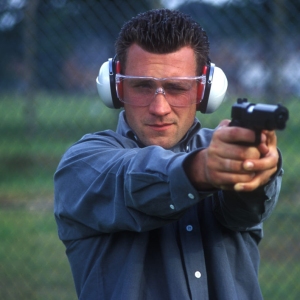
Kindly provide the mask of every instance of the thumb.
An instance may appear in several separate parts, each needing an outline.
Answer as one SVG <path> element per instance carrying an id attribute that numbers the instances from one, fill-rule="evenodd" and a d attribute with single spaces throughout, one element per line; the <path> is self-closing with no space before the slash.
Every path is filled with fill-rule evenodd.
<path id="1" fill-rule="evenodd" d="M 223 127 L 228 126 L 231 121 L 227 119 L 223 120 L 222 120 L 219 124 L 216 129 L 219 129 Z"/>

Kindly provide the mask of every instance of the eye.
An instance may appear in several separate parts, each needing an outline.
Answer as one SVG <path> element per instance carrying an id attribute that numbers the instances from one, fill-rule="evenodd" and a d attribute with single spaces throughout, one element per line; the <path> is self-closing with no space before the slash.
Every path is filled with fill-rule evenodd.
<path id="1" fill-rule="evenodd" d="M 189 82 L 183 81 L 177 81 L 175 82 L 166 82 L 164 85 L 164 89 L 168 92 L 174 94 L 183 93 L 189 91 L 191 88 L 191 84 L 190 86 Z"/>
<path id="2" fill-rule="evenodd" d="M 138 80 L 134 79 L 134 80 L 132 79 L 130 83 L 130 86 L 135 89 L 153 89 L 155 86 L 154 82 L 152 81 L 154 80 L 144 80 L 136 79 Z"/>

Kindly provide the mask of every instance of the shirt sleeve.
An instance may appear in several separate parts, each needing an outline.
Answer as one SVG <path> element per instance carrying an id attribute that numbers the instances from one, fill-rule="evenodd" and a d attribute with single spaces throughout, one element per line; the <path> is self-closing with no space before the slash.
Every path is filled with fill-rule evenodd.
<path id="1" fill-rule="evenodd" d="M 70 148 L 63 157 L 54 176 L 55 196 L 55 215 L 58 226 L 59 237 L 63 240 L 68 240 L 87 237 L 101 233 L 108 233 L 126 230 L 140 232 L 157 228 L 178 219 L 191 206 L 197 204 L 207 193 L 198 193 L 188 179 L 183 169 L 183 162 L 187 153 L 175 153 L 156 146 L 140 148 L 108 136 L 97 136 L 93 135 L 85 138 Z"/>
<path id="2" fill-rule="evenodd" d="M 267 184 L 259 188 L 252 192 L 241 192 L 237 193 L 232 191 L 219 191 L 214 197 L 214 213 L 217 219 L 227 228 L 237 231 L 248 231 L 255 230 L 270 216 L 278 201 L 281 185 L 283 173 L 282 164 L 282 157 L 279 149 L 279 159 L 277 171 L 272 177 Z"/>

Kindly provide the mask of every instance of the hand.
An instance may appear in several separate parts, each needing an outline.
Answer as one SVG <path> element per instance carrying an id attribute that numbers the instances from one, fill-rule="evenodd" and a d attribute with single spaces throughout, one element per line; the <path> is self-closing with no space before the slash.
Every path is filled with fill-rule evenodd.
<path id="1" fill-rule="evenodd" d="M 228 127 L 230 120 L 225 120 L 220 123 L 219 127 L 214 133 L 209 147 L 195 154 L 190 160 L 185 168 L 188 176 L 197 189 L 202 189 L 217 188 L 234 190 L 239 191 L 251 191 L 266 183 L 272 175 L 277 170 L 278 154 L 276 144 L 276 136 L 274 131 L 270 132 L 266 131 L 262 133 L 261 144 L 257 146 L 247 146 L 239 144 L 242 142 L 253 143 L 255 139 L 255 135 L 253 131 L 248 129 L 237 127 Z"/>
<path id="2" fill-rule="evenodd" d="M 275 131 L 263 131 L 262 136 L 262 141 L 258 148 L 261 154 L 260 159 L 255 159 L 245 160 L 243 164 L 244 170 L 255 172 L 254 178 L 249 182 L 245 183 L 238 183 L 233 186 L 236 191 L 251 191 L 262 185 L 266 184 L 269 180 L 272 175 L 277 171 L 277 167 L 279 156 L 277 149 L 277 139 Z"/>

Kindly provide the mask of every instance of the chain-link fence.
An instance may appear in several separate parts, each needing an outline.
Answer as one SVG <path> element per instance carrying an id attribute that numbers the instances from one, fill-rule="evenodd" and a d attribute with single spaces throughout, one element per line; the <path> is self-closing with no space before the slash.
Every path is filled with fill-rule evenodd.
<path id="1" fill-rule="evenodd" d="M 300 143 L 298 135 L 299 120 L 296 116 L 300 106 L 300 38 L 298 32 L 300 24 L 300 5 L 298 0 L 183 1 L 113 0 L 0 0 L 0 130 L 1 134 L 0 145 L 0 299 L 76 299 L 72 279 L 63 245 L 58 239 L 53 214 L 53 174 L 60 159 L 67 147 L 79 139 L 83 134 L 108 128 L 114 129 L 119 112 L 105 108 L 96 94 L 95 79 L 102 63 L 114 55 L 114 41 L 123 22 L 139 12 L 153 8 L 164 7 L 177 8 L 192 15 L 207 30 L 211 44 L 211 59 L 226 72 L 229 82 L 229 88 L 226 101 L 218 111 L 211 115 L 198 115 L 205 127 L 215 127 L 221 119 L 230 117 L 230 107 L 238 97 L 246 97 L 252 102 L 275 103 L 280 102 L 289 108 L 290 116 L 286 130 L 278 133 L 279 146 L 283 152 L 285 173 L 280 201 L 272 216 L 265 224 L 265 237 L 261 244 L 261 257 L 260 280 L 265 299 L 300 299 L 300 287 L 298 283 L 300 273 L 300 244 L 298 234 L 300 227 L 300 190 L 298 180 L 300 161 L 297 150 Z"/>

